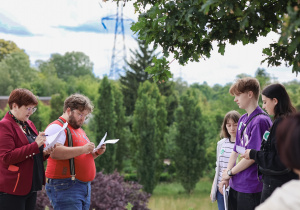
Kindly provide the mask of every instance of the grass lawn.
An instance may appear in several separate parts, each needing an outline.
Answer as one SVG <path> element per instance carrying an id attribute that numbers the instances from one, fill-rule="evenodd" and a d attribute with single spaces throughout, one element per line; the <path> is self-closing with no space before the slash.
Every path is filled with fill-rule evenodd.
<path id="1" fill-rule="evenodd" d="M 195 190 L 191 195 L 187 195 L 184 191 L 184 188 L 178 183 L 171 183 L 159 184 L 155 189 L 149 201 L 148 207 L 152 210 L 217 210 L 217 202 L 211 203 L 210 198 L 210 193 L 212 181 L 208 179 L 201 179 L 197 184 Z"/>

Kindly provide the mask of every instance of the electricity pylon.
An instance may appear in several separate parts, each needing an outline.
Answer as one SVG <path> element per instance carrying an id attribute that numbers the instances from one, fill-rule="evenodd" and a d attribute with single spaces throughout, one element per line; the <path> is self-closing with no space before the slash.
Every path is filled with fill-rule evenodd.
<path id="1" fill-rule="evenodd" d="M 124 21 L 134 21 L 131 19 L 124 19 L 123 16 L 123 6 L 118 4 L 117 7 L 117 11 L 115 15 L 108 16 L 101 19 L 102 24 L 106 30 L 106 27 L 104 23 L 105 20 L 115 20 L 115 24 L 114 41 L 112 53 L 110 70 L 109 77 L 113 79 L 117 79 L 119 75 L 123 73 L 124 71 L 124 66 L 127 64 L 125 63 L 126 57 L 126 49 L 125 40 L 124 25 Z"/>

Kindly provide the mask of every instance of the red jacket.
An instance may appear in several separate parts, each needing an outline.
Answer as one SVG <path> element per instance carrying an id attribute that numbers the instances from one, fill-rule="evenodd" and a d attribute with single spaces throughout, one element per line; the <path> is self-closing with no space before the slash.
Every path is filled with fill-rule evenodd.
<path id="1" fill-rule="evenodd" d="M 25 195 L 29 193 L 31 189 L 32 183 L 33 169 L 34 161 L 33 156 L 39 153 L 39 149 L 36 141 L 30 144 L 26 136 L 18 125 L 11 116 L 7 113 L 4 117 L 0 122 L 0 192 L 4 192 L 9 194 L 18 195 Z M 33 131 L 38 135 L 38 133 L 33 123 L 29 119 L 27 122 Z"/>

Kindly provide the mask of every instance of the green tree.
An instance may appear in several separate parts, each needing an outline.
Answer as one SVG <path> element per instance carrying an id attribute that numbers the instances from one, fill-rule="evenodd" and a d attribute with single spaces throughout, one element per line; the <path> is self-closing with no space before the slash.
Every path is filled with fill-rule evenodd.
<path id="1" fill-rule="evenodd" d="M 32 85 L 33 81 L 37 78 L 37 71 L 30 67 L 30 63 L 28 55 L 23 52 L 14 52 L 12 53 L 7 55 L 0 63 L 0 77 L 1 85 L 3 89 L 0 90 L 0 94 L 3 95 L 9 95 L 10 93 L 13 89 L 22 87 L 23 88 L 32 89 Z"/>
<path id="2" fill-rule="evenodd" d="M 9 54 L 13 53 L 14 52 L 25 52 L 19 48 L 13 41 L 7 41 L 3 39 L 0 39 L 0 62 Z"/>
<path id="3" fill-rule="evenodd" d="M 153 58 L 156 54 L 154 49 L 150 49 L 148 45 L 144 43 L 146 41 L 137 40 L 139 49 L 134 51 L 130 50 L 132 54 L 130 60 L 126 62 L 129 68 L 125 68 L 125 75 L 120 77 L 120 81 L 122 89 L 122 92 L 124 96 L 124 104 L 126 108 L 126 115 L 132 115 L 134 110 L 134 106 L 138 95 L 137 91 L 139 87 L 140 83 L 142 83 L 150 78 L 149 74 L 144 71 L 151 63 Z"/>
<path id="4" fill-rule="evenodd" d="M 156 84 L 152 84 L 148 81 L 146 81 L 138 88 L 138 96 L 135 107 L 133 118 L 133 132 L 135 137 L 131 144 L 131 150 L 136 153 L 135 160 L 137 164 L 137 173 L 139 181 L 143 186 L 144 190 L 149 193 L 152 193 L 158 181 L 159 176 L 162 171 L 163 161 L 163 155 L 165 151 L 165 141 L 164 136 L 166 132 L 167 114 L 164 101 L 160 94 Z"/>
<path id="5" fill-rule="evenodd" d="M 300 44 L 299 40 L 300 34 L 298 29 L 300 26 L 300 12 L 298 0 L 271 0 L 252 1 L 244 0 L 238 1 L 232 0 L 222 1 L 206 0 L 202 1 L 186 0 L 165 1 L 147 0 L 138 0 L 134 2 L 136 10 L 139 14 L 138 21 L 130 28 L 138 34 L 139 39 L 144 40 L 148 43 L 154 42 L 155 47 L 159 45 L 163 50 L 164 56 L 168 57 L 171 52 L 181 65 L 191 61 L 199 61 L 200 58 L 209 58 L 211 55 L 213 41 L 217 42 L 218 52 L 223 55 L 227 44 L 234 45 L 241 41 L 244 45 L 257 42 L 258 37 L 265 36 L 271 32 L 279 34 L 281 38 L 276 42 L 272 43 L 262 51 L 267 56 L 264 61 L 270 65 L 277 66 L 283 63 L 293 66 L 293 72 L 300 72 Z M 154 61 L 161 66 L 152 67 L 151 73 L 158 79 L 162 80 L 167 78 L 168 65 L 163 63 L 166 62 L 159 59 Z"/>
<path id="6" fill-rule="evenodd" d="M 51 109 L 50 116 L 50 122 L 51 122 L 57 119 L 63 114 L 64 100 L 66 99 L 66 95 L 63 93 L 56 93 L 58 94 L 54 94 L 51 96 L 50 105 Z"/>
<path id="7" fill-rule="evenodd" d="M 296 80 L 291 81 L 286 83 L 284 83 L 284 85 L 289 95 L 293 105 L 295 106 L 298 111 L 300 111 L 300 82 Z"/>
<path id="8" fill-rule="evenodd" d="M 90 60 L 88 56 L 81 52 L 67 52 L 63 55 L 57 54 L 52 54 L 50 59 L 49 62 L 51 62 L 54 66 L 56 70 L 57 74 L 58 77 L 66 81 L 70 76 L 74 76 L 76 77 L 86 75 L 94 76 L 93 71 L 93 64 Z"/>
<path id="9" fill-rule="evenodd" d="M 120 81 L 123 95 L 125 95 L 124 100 L 124 104 L 126 108 L 126 115 L 128 116 L 133 114 L 134 109 L 134 105 L 136 101 L 138 95 L 137 91 L 140 84 L 147 80 L 154 83 L 154 81 L 145 70 L 149 66 L 151 65 L 154 57 L 158 55 L 158 53 L 155 53 L 155 50 L 150 48 L 145 42 L 146 41 L 137 40 L 138 42 L 139 49 L 135 50 L 136 51 L 131 50 L 132 55 L 130 61 L 131 62 L 126 61 L 130 69 L 126 69 L 125 68 L 126 72 L 125 76 L 121 76 Z M 176 94 L 174 94 L 175 88 L 175 83 L 170 81 L 163 82 L 157 83 L 161 94 L 167 97 L 166 101 L 167 105 L 168 118 L 168 126 L 174 121 L 173 115 L 174 117 L 174 112 L 178 105 L 178 98 Z"/>
<path id="10" fill-rule="evenodd" d="M 57 76 L 56 70 L 53 64 L 49 62 L 45 61 L 38 60 L 36 63 L 38 72 L 37 75 L 37 79 L 33 81 L 32 86 L 32 88 L 38 96 L 50 96 L 54 94 L 59 94 L 66 95 L 66 90 L 69 84 L 68 84 Z"/>
<path id="11" fill-rule="evenodd" d="M 79 77 L 72 76 L 68 77 L 68 86 L 67 90 L 68 94 L 72 94 L 76 92 L 79 93 L 86 95 L 93 103 L 96 103 L 96 99 L 97 99 L 100 80 L 90 75 L 85 75 L 81 76 L 77 76 Z"/>
<path id="12" fill-rule="evenodd" d="M 98 145 L 106 132 L 107 132 L 107 139 L 115 139 L 116 129 L 117 115 L 115 109 L 115 104 L 114 93 L 111 82 L 108 79 L 106 75 L 101 82 L 99 89 L 99 97 L 97 101 L 95 114 L 94 119 L 95 117 L 96 135 L 96 141 Z M 104 170 L 104 173 L 112 173 L 115 169 L 115 151 L 116 149 L 115 145 L 106 145 L 106 151 L 101 157 L 96 159 L 97 172 L 98 171 Z"/>
<path id="13" fill-rule="evenodd" d="M 188 89 L 186 93 L 180 98 L 180 107 L 176 110 L 176 114 L 177 134 L 175 140 L 176 146 L 175 153 L 174 157 L 177 174 L 178 179 L 186 191 L 187 193 L 191 193 L 195 187 L 200 178 L 205 167 L 205 136 L 202 113 L 199 103 L 199 95 L 196 90 L 192 89 Z"/>
<path id="14" fill-rule="evenodd" d="M 255 73 L 255 78 L 259 81 L 261 89 L 263 89 L 263 88 L 271 83 L 271 79 L 270 74 L 266 72 L 266 70 L 262 68 L 258 68 L 256 72 Z"/>
<path id="15" fill-rule="evenodd" d="M 123 163 L 126 156 L 128 152 L 128 146 L 127 148 L 128 141 L 129 131 L 126 127 L 125 110 L 125 108 L 123 104 L 123 95 L 120 89 L 117 85 L 113 85 L 113 89 L 115 101 L 115 112 L 117 117 L 115 135 L 116 138 L 120 139 L 118 143 L 116 145 L 116 162 L 115 167 L 120 173 L 123 169 L 124 165 Z"/>
<path id="16" fill-rule="evenodd" d="M 50 114 L 51 108 L 43 103 L 43 102 L 39 100 L 39 102 L 37 106 L 37 111 L 31 115 L 30 119 L 34 124 L 38 132 L 39 131 L 44 131 L 50 122 Z"/>

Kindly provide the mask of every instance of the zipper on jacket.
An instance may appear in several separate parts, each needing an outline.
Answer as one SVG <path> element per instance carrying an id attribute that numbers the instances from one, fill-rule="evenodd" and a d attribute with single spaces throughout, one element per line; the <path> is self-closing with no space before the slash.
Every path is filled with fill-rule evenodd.
<path id="1" fill-rule="evenodd" d="M 18 173 L 17 181 L 16 182 L 13 192 L 15 192 L 17 186 L 19 181 L 20 175 L 20 173 Z"/>

